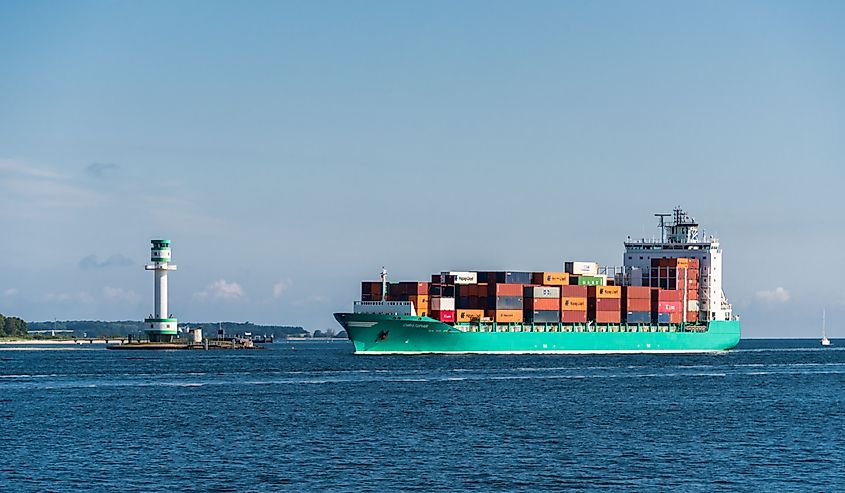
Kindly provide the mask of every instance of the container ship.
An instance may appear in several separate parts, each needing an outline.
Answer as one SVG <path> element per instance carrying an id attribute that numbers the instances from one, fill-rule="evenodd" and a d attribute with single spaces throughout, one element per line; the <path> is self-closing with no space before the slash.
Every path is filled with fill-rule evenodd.
<path id="1" fill-rule="evenodd" d="M 451 354 L 484 353 L 513 354 L 564 353 L 675 353 L 720 351 L 733 348 L 740 340 L 740 324 L 722 290 L 722 250 L 717 238 L 705 235 L 697 223 L 678 207 L 670 214 L 655 214 L 660 220 L 660 238 L 626 240 L 622 266 L 603 266 L 591 261 L 564 261 L 562 271 L 535 272 L 513 271 L 446 271 L 432 275 L 430 281 L 389 282 L 383 268 L 380 281 L 362 281 L 361 300 L 354 303 L 353 312 L 334 314 L 353 344 L 355 354 Z"/>

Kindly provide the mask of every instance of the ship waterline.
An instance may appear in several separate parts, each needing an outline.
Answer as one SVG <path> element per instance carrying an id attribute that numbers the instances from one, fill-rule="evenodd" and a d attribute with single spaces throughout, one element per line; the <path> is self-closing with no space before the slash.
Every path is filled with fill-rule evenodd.
<path id="1" fill-rule="evenodd" d="M 338 313 L 334 316 L 347 332 L 356 354 L 593 354 L 620 353 L 687 353 L 723 351 L 735 347 L 740 338 L 740 322 L 736 320 L 707 322 L 701 325 L 647 324 L 636 325 L 620 324 L 540 324 L 448 324 L 426 317 L 344 313 Z"/>

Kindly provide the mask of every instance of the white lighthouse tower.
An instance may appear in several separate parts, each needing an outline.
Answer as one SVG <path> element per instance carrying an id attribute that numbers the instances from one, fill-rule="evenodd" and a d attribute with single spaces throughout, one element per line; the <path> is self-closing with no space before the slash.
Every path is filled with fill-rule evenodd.
<path id="1" fill-rule="evenodd" d="M 145 265 L 145 270 L 155 270 L 155 311 L 149 318 L 145 319 L 145 331 L 150 342 L 172 342 L 177 334 L 177 319 L 172 317 L 168 311 L 168 271 L 177 269 L 176 265 L 170 265 L 171 255 L 170 240 L 151 240 L 152 245 L 151 252 L 151 264 Z"/>

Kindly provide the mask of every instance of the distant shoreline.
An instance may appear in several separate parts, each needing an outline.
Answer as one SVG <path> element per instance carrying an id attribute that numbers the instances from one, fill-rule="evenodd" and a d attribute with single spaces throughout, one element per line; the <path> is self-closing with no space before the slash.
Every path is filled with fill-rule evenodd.
<path id="1" fill-rule="evenodd" d="M 97 344 L 116 343 L 122 340 L 126 340 L 126 338 L 93 339 L 80 339 L 75 340 L 73 339 L 64 339 L 58 340 L 54 339 L 44 340 L 26 339 L 0 340 L 0 345 L 78 345 Z"/>
<path id="2" fill-rule="evenodd" d="M 20 339 L 0 340 L 0 345 L 79 345 L 119 343 L 121 341 L 127 341 L 126 337 L 121 338 L 101 338 L 89 339 L 85 338 L 73 339 L 46 339 L 42 340 L 32 339 Z M 288 341 L 297 342 L 304 342 L 313 341 L 318 342 L 347 341 L 348 339 L 344 337 L 340 338 L 336 337 L 332 338 L 322 337 L 312 338 L 314 337 L 292 337 L 290 338 L 278 338 L 274 339 L 274 343 L 280 343 Z"/>

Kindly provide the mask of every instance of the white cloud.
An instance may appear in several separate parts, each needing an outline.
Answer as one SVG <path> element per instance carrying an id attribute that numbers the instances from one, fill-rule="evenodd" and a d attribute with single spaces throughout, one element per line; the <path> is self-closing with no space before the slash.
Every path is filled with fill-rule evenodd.
<path id="1" fill-rule="evenodd" d="M 25 176 L 35 178 L 58 179 L 62 176 L 50 171 L 36 168 L 13 160 L 5 159 L 0 159 L 0 175 L 12 176 L 16 175 L 21 176 Z"/>
<path id="2" fill-rule="evenodd" d="M 34 167 L 14 160 L 0 159 L 0 210 L 6 215 L 21 217 L 52 217 L 56 211 L 70 208 L 89 207 L 101 204 L 103 199 L 99 193 L 74 185 L 70 179 L 54 172 Z"/>
<path id="3" fill-rule="evenodd" d="M 772 304 L 779 303 L 784 303 L 790 300 L 790 295 L 788 291 L 782 287 L 779 286 L 771 290 L 764 290 L 756 292 L 756 298 L 763 302 Z"/>
<path id="4" fill-rule="evenodd" d="M 101 261 L 98 259 L 97 255 L 92 254 L 81 259 L 79 263 L 79 267 L 84 270 L 99 269 L 116 266 L 126 266 L 133 265 L 134 262 L 129 258 L 121 254 L 114 254 Z"/>
<path id="5" fill-rule="evenodd" d="M 141 296 L 137 293 L 133 291 L 120 288 L 116 288 L 107 286 L 103 288 L 103 295 L 106 300 L 118 302 L 123 302 L 134 305 L 141 301 Z"/>
<path id="6" fill-rule="evenodd" d="M 314 295 L 307 298 L 297 300 L 293 302 L 293 306 L 298 306 L 312 304 L 325 304 L 330 300 L 326 296 L 318 295 Z"/>
<path id="7" fill-rule="evenodd" d="M 246 294 L 242 287 L 237 282 L 228 282 L 223 279 L 221 279 L 211 284 L 204 290 L 193 294 L 193 298 L 199 300 L 215 299 L 220 300 L 235 300 L 244 298 Z"/>
<path id="8" fill-rule="evenodd" d="M 3 291 L 3 296 L 6 297 L 11 297 L 17 295 L 19 292 L 19 290 L 15 288 L 9 288 Z"/>
<path id="9" fill-rule="evenodd" d="M 50 293 L 45 296 L 45 300 L 49 302 L 76 302 L 89 304 L 94 302 L 94 298 L 87 291 L 81 291 L 77 293 Z"/>
<path id="10" fill-rule="evenodd" d="M 282 297 L 285 292 L 292 286 L 292 282 L 289 280 L 282 280 L 274 285 L 273 290 L 273 297 L 277 299 Z"/>

